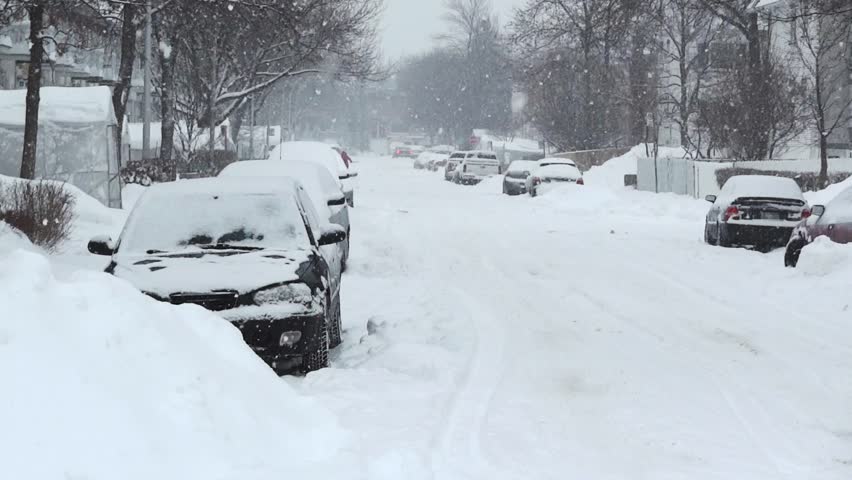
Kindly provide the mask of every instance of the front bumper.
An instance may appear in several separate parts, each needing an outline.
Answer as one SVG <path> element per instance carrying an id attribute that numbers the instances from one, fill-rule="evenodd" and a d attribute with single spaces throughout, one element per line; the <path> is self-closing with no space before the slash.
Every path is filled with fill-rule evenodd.
<path id="1" fill-rule="evenodd" d="M 728 240 L 732 245 L 784 247 L 789 241 L 793 231 L 793 227 L 769 226 L 734 224 L 724 224 L 725 233 Z"/>
<path id="2" fill-rule="evenodd" d="M 254 352 L 271 366 L 275 364 L 287 363 L 296 357 L 300 357 L 319 348 L 322 337 L 325 333 L 324 328 L 325 319 L 323 313 L 296 314 L 278 318 L 270 318 L 266 316 L 258 316 L 258 318 L 229 318 L 228 312 L 219 312 L 236 327 L 240 330 L 246 343 Z M 293 344 L 286 344 L 281 337 L 289 332 L 299 332 L 301 338 Z"/>

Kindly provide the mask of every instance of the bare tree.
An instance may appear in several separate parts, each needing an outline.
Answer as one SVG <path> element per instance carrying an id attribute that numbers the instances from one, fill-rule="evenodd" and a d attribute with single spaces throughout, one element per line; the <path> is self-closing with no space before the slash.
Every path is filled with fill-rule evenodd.
<path id="1" fill-rule="evenodd" d="M 797 0 L 795 7 L 796 11 L 794 23 L 795 35 L 795 51 L 805 72 L 803 80 L 807 84 L 809 93 L 806 103 L 810 112 L 812 126 L 817 133 L 820 156 L 820 166 L 819 183 L 823 187 L 828 185 L 828 161 L 829 139 L 838 128 L 849 124 L 852 119 L 852 99 L 843 86 L 848 80 L 850 73 L 845 61 L 852 49 L 849 44 L 852 34 L 849 18 L 842 15 L 819 15 L 815 13 L 825 11 L 837 3 L 830 0 Z"/>
<path id="2" fill-rule="evenodd" d="M 702 48 L 714 41 L 722 26 L 722 22 L 709 11 L 699 6 L 695 0 L 660 0 L 655 2 L 652 12 L 658 34 L 657 50 L 663 64 L 660 76 L 660 102 L 665 110 L 664 115 L 670 116 L 679 129 L 681 146 L 701 157 L 701 135 L 693 135 L 692 127 L 699 109 L 699 105 L 704 87 L 710 80 L 712 63 Z"/>
<path id="3" fill-rule="evenodd" d="M 746 117 L 742 127 L 745 131 L 742 137 L 745 155 L 751 160 L 759 160 L 767 158 L 769 149 L 771 130 L 768 111 L 771 101 L 768 92 L 767 83 L 768 79 L 766 62 L 767 54 L 759 24 L 759 16 L 754 0 L 698 0 L 702 6 L 741 34 L 747 45 L 747 58 L 744 66 L 748 74 L 741 78 L 745 92 L 738 101 L 746 103 L 743 113 Z"/>

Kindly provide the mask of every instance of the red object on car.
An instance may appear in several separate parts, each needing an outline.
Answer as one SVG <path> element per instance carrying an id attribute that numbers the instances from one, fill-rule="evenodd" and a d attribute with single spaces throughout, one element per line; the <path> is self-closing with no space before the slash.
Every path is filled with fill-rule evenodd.
<path id="1" fill-rule="evenodd" d="M 349 168 L 351 163 L 352 163 L 351 157 L 348 155 L 346 151 L 341 150 L 340 154 L 345 164 L 347 169 Z"/>

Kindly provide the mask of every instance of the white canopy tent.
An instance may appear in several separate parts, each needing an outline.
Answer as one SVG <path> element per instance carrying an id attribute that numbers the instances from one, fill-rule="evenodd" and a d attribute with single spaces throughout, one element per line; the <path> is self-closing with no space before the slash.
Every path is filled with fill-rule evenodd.
<path id="1" fill-rule="evenodd" d="M 121 187 L 119 158 L 115 132 L 117 125 L 112 104 L 111 91 L 107 86 L 94 87 L 43 87 L 40 91 L 39 128 L 36 161 L 36 177 L 67 182 L 77 187 L 108 206 L 117 208 L 121 206 Z M 25 116 L 25 90 L 0 91 L 0 175 L 19 176 L 23 144 Z"/>

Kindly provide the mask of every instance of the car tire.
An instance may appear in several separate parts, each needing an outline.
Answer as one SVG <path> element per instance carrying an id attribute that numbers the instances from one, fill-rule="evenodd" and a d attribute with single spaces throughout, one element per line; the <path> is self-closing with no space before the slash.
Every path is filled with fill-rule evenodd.
<path id="1" fill-rule="evenodd" d="M 329 331 L 329 348 L 335 348 L 342 343 L 342 332 L 341 309 L 339 294 L 332 304 L 331 311 L 331 318 L 328 319 Z"/>
<path id="2" fill-rule="evenodd" d="M 801 251 L 807 243 L 803 238 L 798 238 L 788 243 L 784 257 L 785 267 L 796 268 L 800 257 Z"/>
<path id="3" fill-rule="evenodd" d="M 710 225 L 709 223 L 705 223 L 704 238 L 704 242 L 709 245 L 714 245 L 715 243 L 714 239 L 712 238 Z"/>
<path id="4" fill-rule="evenodd" d="M 303 356 L 302 367 L 304 372 L 307 373 L 319 370 L 328 367 L 329 347 L 329 330 L 327 323 L 321 335 L 319 345 L 316 350 L 309 352 Z"/>

